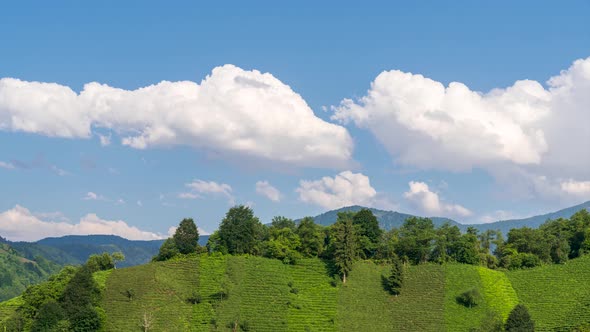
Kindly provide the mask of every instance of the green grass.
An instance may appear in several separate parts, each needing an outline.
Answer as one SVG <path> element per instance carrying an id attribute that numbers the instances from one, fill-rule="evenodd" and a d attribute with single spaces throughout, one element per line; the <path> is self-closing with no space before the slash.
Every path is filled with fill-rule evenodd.
<path id="1" fill-rule="evenodd" d="M 519 303 L 517 295 L 510 281 L 504 272 L 492 270 L 482 267 L 477 268 L 483 288 L 482 296 L 483 296 L 488 305 L 490 310 L 500 315 L 504 321 L 505 321 L 512 309 Z"/>
<path id="2" fill-rule="evenodd" d="M 338 304 L 337 331 L 366 331 L 369 326 L 371 331 L 388 331 L 392 329 L 395 323 L 395 317 L 393 311 L 394 296 L 391 295 L 384 289 L 381 276 L 386 275 L 390 271 L 390 267 L 377 265 L 369 261 L 356 262 L 353 269 L 350 273 L 347 283 L 342 286 L 338 296 Z"/>
<path id="3" fill-rule="evenodd" d="M 562 265 L 548 265 L 533 269 L 506 272 L 521 302 L 526 305 L 536 325 L 537 331 L 568 331 L 577 326 L 590 323 L 590 256 L 570 261 Z"/>
<path id="4" fill-rule="evenodd" d="M 476 328 L 480 326 L 481 321 L 489 310 L 488 303 L 483 295 L 484 291 L 480 278 L 477 266 L 461 264 L 447 264 L 445 267 L 445 302 L 444 306 L 445 316 L 445 325 L 447 331 L 467 331 L 472 328 Z M 462 293 L 475 288 L 481 296 L 481 298 L 478 304 L 470 308 L 458 303 L 456 299 Z"/>

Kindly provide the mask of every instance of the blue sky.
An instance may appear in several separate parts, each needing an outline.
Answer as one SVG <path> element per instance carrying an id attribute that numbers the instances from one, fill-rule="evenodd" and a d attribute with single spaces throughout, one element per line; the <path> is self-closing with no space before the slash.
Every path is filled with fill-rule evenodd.
<path id="1" fill-rule="evenodd" d="M 0 179 L 0 236 L 29 240 L 66 233 L 112 232 L 135 239 L 163 236 L 184 217 L 193 217 L 201 228 L 211 233 L 232 204 L 249 204 L 264 223 L 276 215 L 298 218 L 346 205 L 359 204 L 429 216 L 446 216 L 462 222 L 477 223 L 543 213 L 590 200 L 589 96 L 590 88 L 590 4 L 586 1 L 557 2 L 521 1 L 472 2 L 323 2 L 299 1 L 287 5 L 274 2 L 196 2 L 105 1 L 98 3 L 20 1 L 4 5 L 0 15 Z"/>

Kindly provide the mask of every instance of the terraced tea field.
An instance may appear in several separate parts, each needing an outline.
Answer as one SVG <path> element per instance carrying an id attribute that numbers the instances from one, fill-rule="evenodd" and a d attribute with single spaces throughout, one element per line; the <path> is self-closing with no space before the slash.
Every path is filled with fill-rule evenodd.
<path id="1" fill-rule="evenodd" d="M 510 271 L 507 275 L 521 302 L 527 306 L 536 324 L 537 331 L 570 331 L 575 327 L 590 323 L 590 255 L 578 259 L 572 260 L 562 265 L 550 265 L 528 270 Z"/>
<path id="2" fill-rule="evenodd" d="M 248 256 L 205 255 L 95 273 L 94 277 L 103 290 L 102 306 L 107 315 L 105 331 L 140 331 L 146 319 L 152 331 L 232 331 L 236 326 L 242 331 L 398 331 L 466 331 L 480 326 L 484 318 L 493 311 L 505 319 L 516 303 L 525 303 L 536 323 L 537 331 L 570 331 L 577 327 L 590 323 L 590 257 L 573 260 L 563 265 L 548 265 L 533 269 L 505 272 L 475 266 L 458 264 L 405 266 L 406 276 L 402 294 L 393 297 L 383 289 L 382 278 L 388 275 L 390 267 L 367 261 L 357 261 L 345 285 L 330 276 L 325 263 L 318 259 L 303 259 L 296 265 L 286 265 L 277 260 Z M 468 308 L 457 303 L 456 296 L 473 287 L 482 295 L 478 305 Z M 0 324 L 13 314 L 22 301 L 17 298 L 0 304 Z"/>

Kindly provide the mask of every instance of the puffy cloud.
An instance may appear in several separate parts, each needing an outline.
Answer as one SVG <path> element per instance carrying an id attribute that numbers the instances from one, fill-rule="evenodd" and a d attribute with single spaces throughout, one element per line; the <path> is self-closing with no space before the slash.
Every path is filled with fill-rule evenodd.
<path id="1" fill-rule="evenodd" d="M 259 181 L 257 182 L 256 183 L 256 192 L 261 195 L 266 197 L 270 200 L 274 202 L 279 202 L 281 198 L 281 194 L 279 190 L 271 185 L 268 181 Z"/>
<path id="2" fill-rule="evenodd" d="M 434 216 L 455 216 L 464 217 L 472 215 L 471 211 L 460 205 L 456 204 L 449 204 L 441 202 L 438 194 L 430 190 L 429 186 L 423 182 L 417 182 L 411 181 L 409 184 L 409 190 L 404 193 L 404 197 L 408 200 L 421 211 Z"/>
<path id="3" fill-rule="evenodd" d="M 254 70 L 247 71 L 232 65 L 225 65 L 214 69 L 200 84 L 191 81 L 173 82 L 164 82 L 130 91 L 116 88 L 94 82 L 86 84 L 79 94 L 68 87 L 53 83 L 29 82 L 11 78 L 0 79 L 0 130 L 29 132 L 48 136 L 86 138 L 92 137 L 94 128 L 113 130 L 122 137 L 122 144 L 139 149 L 161 146 L 186 145 L 230 155 L 236 154 L 301 166 L 345 167 L 351 159 L 353 145 L 352 140 L 346 129 L 318 118 L 300 95 L 272 75 Z M 103 145 L 109 141 L 100 136 Z"/>
<path id="4" fill-rule="evenodd" d="M 95 214 L 88 214 L 81 218 L 79 222 L 74 224 L 61 221 L 59 222 L 42 220 L 39 216 L 32 213 L 26 208 L 16 205 L 15 207 L 0 214 L 0 233 L 9 240 L 16 241 L 35 241 L 47 237 L 56 237 L 68 235 L 87 235 L 94 234 L 117 235 L 132 240 L 152 240 L 166 238 L 163 235 L 151 232 L 143 231 L 120 220 L 116 221 L 103 220 Z"/>
<path id="5" fill-rule="evenodd" d="M 334 110 L 332 118 L 343 123 L 354 122 L 357 126 L 368 129 L 386 148 L 395 159 L 402 164 L 428 169 L 462 171 L 477 167 L 488 170 L 491 174 L 513 172 L 509 178 L 514 178 L 524 171 L 531 180 L 545 176 L 551 179 L 547 182 L 558 182 L 568 178 L 577 180 L 590 178 L 590 155 L 587 148 L 590 141 L 590 92 L 590 58 L 575 61 L 570 68 L 549 79 L 545 89 L 539 82 L 528 80 L 518 81 L 508 88 L 494 89 L 487 93 L 472 91 L 463 83 L 453 82 L 447 86 L 423 76 L 394 70 L 382 72 L 372 83 L 367 95 L 355 101 L 346 98 Z"/>
<path id="6" fill-rule="evenodd" d="M 300 181 L 300 186 L 295 190 L 299 195 L 299 199 L 304 202 L 314 204 L 328 209 L 332 209 L 354 205 L 373 206 L 378 197 L 377 191 L 371 186 L 369 178 L 361 173 L 353 173 L 350 171 L 345 171 L 338 174 L 334 177 L 324 177 L 319 180 L 309 181 L 304 180 Z"/>
<path id="7" fill-rule="evenodd" d="M 232 188 L 230 185 L 222 183 L 218 183 L 214 181 L 206 181 L 197 179 L 192 182 L 185 184 L 186 187 L 190 189 L 190 192 L 183 192 L 178 195 L 179 198 L 188 199 L 193 199 L 202 198 L 202 194 L 207 194 L 217 196 L 221 195 L 227 198 L 230 205 L 235 204 L 235 200 L 232 193 Z"/>
<path id="8" fill-rule="evenodd" d="M 571 194 L 578 195 L 583 195 L 590 196 L 590 181 L 576 181 L 570 180 L 561 183 L 561 189 L 566 192 Z"/>

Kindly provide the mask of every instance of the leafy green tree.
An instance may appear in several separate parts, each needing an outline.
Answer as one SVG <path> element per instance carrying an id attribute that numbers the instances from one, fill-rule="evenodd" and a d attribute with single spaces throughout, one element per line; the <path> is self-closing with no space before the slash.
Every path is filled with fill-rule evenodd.
<path id="1" fill-rule="evenodd" d="M 395 250 L 397 245 L 399 241 L 399 230 L 394 228 L 386 232 L 383 232 L 378 243 L 374 258 L 381 260 L 390 260 L 395 254 L 396 256 Z"/>
<path id="2" fill-rule="evenodd" d="M 370 258 L 374 256 L 377 249 L 380 238 L 383 232 L 380 228 L 377 218 L 374 215 L 370 209 L 363 209 L 354 214 L 353 219 L 353 223 L 357 228 L 357 236 L 359 237 L 360 251 L 364 258 Z"/>
<path id="3" fill-rule="evenodd" d="M 88 259 L 86 263 L 86 267 L 90 270 L 91 273 L 98 271 L 102 271 L 107 270 L 114 268 L 114 262 L 113 258 L 110 253 L 104 252 L 106 253 L 91 255 Z"/>
<path id="4" fill-rule="evenodd" d="M 177 248 L 179 253 L 183 254 L 187 254 L 196 252 L 198 246 L 199 234 L 197 226 L 192 218 L 186 218 L 181 221 L 172 238 Z"/>
<path id="5" fill-rule="evenodd" d="M 111 255 L 113 260 L 114 266 L 115 269 L 116 267 L 116 263 L 121 262 L 125 260 L 125 257 L 123 253 L 119 251 L 120 252 L 115 252 Z"/>
<path id="6" fill-rule="evenodd" d="M 263 227 L 258 218 L 254 216 L 253 210 L 246 206 L 241 205 L 230 208 L 225 217 L 222 221 L 219 228 L 219 244 L 227 249 L 228 253 L 233 254 L 259 254 L 260 250 L 259 243 L 262 238 L 263 232 Z"/>
<path id="7" fill-rule="evenodd" d="M 65 288 L 62 296 L 60 302 L 67 315 L 70 317 L 77 313 L 83 307 L 97 305 L 99 300 L 100 290 L 94 279 L 93 279 L 91 270 L 86 266 L 82 266 L 69 282 Z"/>
<path id="8" fill-rule="evenodd" d="M 456 225 L 452 225 L 448 222 L 446 222 L 436 230 L 435 240 L 434 247 L 430 260 L 439 263 L 445 263 L 449 261 L 455 257 L 454 249 L 455 249 L 454 243 L 455 243 L 461 238 L 461 233 L 459 229 Z"/>
<path id="9" fill-rule="evenodd" d="M 300 248 L 300 241 L 299 237 L 292 229 L 287 227 L 283 228 L 277 228 L 271 227 L 269 240 L 264 242 L 264 256 L 271 258 L 279 259 L 288 264 L 295 264 L 301 255 L 297 250 Z"/>
<path id="10" fill-rule="evenodd" d="M 296 226 L 295 222 L 291 219 L 283 216 L 274 216 L 271 222 L 271 228 L 281 229 L 284 228 L 288 228 L 294 231 L 296 230 Z"/>
<path id="11" fill-rule="evenodd" d="M 505 323 L 505 330 L 508 332 L 534 332 L 534 321 L 532 320 L 527 308 L 521 304 L 517 304 L 510 313 Z"/>
<path id="12" fill-rule="evenodd" d="M 300 239 L 300 245 L 299 250 L 304 256 L 309 257 L 316 257 L 322 254 L 324 246 L 324 238 L 325 236 L 321 229 L 320 225 L 315 224 L 314 219 L 310 217 L 306 217 L 301 220 L 297 226 L 296 233 Z"/>
<path id="13" fill-rule="evenodd" d="M 402 258 L 406 257 L 411 262 L 415 264 L 427 262 L 431 255 L 436 234 L 432 220 L 428 218 L 410 217 L 404 223 L 400 229 L 400 241 L 398 242 L 397 253 Z"/>
<path id="14" fill-rule="evenodd" d="M 464 234 L 456 241 L 452 244 L 453 250 L 453 257 L 457 262 L 462 263 L 476 265 L 480 263 L 480 247 L 477 235 L 477 231 L 470 227 L 472 230 Z"/>
<path id="15" fill-rule="evenodd" d="M 52 300 L 45 303 L 39 310 L 31 328 L 31 332 L 39 332 L 50 331 L 57 325 L 59 321 L 63 320 L 65 316 L 64 312 L 61 306 L 55 301 Z"/>
<path id="16" fill-rule="evenodd" d="M 90 305 L 85 306 L 81 307 L 72 314 L 69 320 L 71 325 L 71 331 L 76 332 L 84 332 L 99 331 L 101 327 L 101 320 L 99 315 L 97 311 L 94 307 Z"/>
<path id="17" fill-rule="evenodd" d="M 179 254 L 178 248 L 177 247 L 173 238 L 169 238 L 164 241 L 164 242 L 160 247 L 158 255 L 157 255 L 151 260 L 156 261 L 164 261 L 169 259 Z"/>
<path id="18" fill-rule="evenodd" d="M 400 295 L 403 284 L 404 278 L 404 268 L 402 263 L 398 256 L 394 254 L 391 261 L 392 268 L 390 274 L 387 279 L 387 288 L 391 294 L 396 295 Z"/>
<path id="19" fill-rule="evenodd" d="M 331 244 L 333 247 L 333 251 L 332 249 L 334 263 L 342 277 L 343 283 L 346 283 L 346 277 L 351 270 L 354 263 L 358 258 L 358 240 L 355 227 L 354 227 L 351 213 L 340 212 L 336 223 L 332 226 L 331 233 Z"/>

